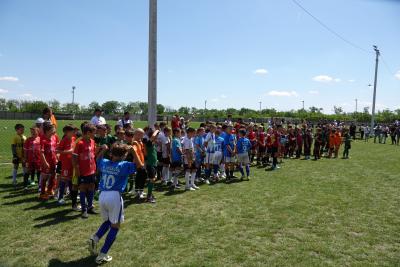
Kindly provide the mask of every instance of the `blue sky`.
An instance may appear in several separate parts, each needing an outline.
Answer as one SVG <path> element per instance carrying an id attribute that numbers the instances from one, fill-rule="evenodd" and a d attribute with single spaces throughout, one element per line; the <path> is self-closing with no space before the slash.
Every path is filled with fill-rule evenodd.
<path id="1" fill-rule="evenodd" d="M 337 0 L 333 1 L 297 0 L 308 10 L 331 28 L 350 41 L 372 53 L 367 53 L 349 45 L 326 30 L 290 0 L 275 1 L 269 0 L 158 0 L 158 102 L 175 108 L 181 106 L 203 107 L 206 99 L 208 108 L 248 107 L 258 109 L 261 100 L 263 108 L 272 107 L 280 110 L 299 109 L 304 99 L 306 107 L 313 106 L 322 107 L 325 113 L 331 113 L 334 105 L 342 106 L 345 111 L 354 111 L 357 97 L 359 110 L 372 103 L 372 89 L 366 85 L 373 82 L 374 64 L 373 43 L 378 46 L 388 67 L 381 62 L 378 81 L 377 108 L 400 109 L 400 1 L 370 0 Z M 104 102 L 108 100 L 131 101 L 147 101 L 148 0 L 123 1 L 77 0 L 0 0 L 0 97 L 11 98 L 71 101 L 71 86 L 76 85 L 76 101 L 86 105 L 92 101 Z"/>

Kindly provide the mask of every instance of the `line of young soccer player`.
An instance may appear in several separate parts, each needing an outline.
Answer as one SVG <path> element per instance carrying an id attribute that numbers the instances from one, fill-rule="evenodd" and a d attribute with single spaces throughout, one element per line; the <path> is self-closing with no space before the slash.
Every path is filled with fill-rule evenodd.
<path id="1" fill-rule="evenodd" d="M 263 125 L 247 124 L 239 122 L 234 125 L 230 123 L 202 123 L 199 128 L 170 129 L 165 122 L 155 124 L 153 128 L 133 129 L 130 123 L 122 126 L 118 125 L 114 127 L 115 135 L 111 135 L 111 128 L 107 125 L 95 125 L 86 122 L 81 124 L 79 129 L 70 124 L 63 127 L 63 135 L 61 139 L 57 136 L 55 126 L 50 121 L 39 121 L 30 128 L 30 138 L 24 137 L 24 126 L 20 124 L 15 125 L 16 135 L 12 142 L 13 164 L 13 185 L 17 184 L 17 168 L 22 163 L 25 189 L 34 184 L 36 175 L 39 186 L 39 199 L 44 200 L 55 197 L 60 205 L 65 204 L 65 194 L 69 193 L 72 209 L 82 212 L 82 218 L 88 218 L 88 214 L 97 214 L 93 202 L 99 191 L 99 207 L 104 221 L 98 230 L 89 240 L 89 250 L 97 256 L 96 263 L 109 262 L 112 258 L 107 253 L 116 237 L 120 224 L 124 220 L 123 201 L 122 194 L 126 191 L 150 203 L 156 202 L 153 193 L 155 181 L 160 178 L 162 186 L 166 186 L 171 190 L 177 190 L 181 188 L 179 177 L 184 176 L 184 190 L 193 191 L 200 189 L 198 183 L 216 183 L 223 179 L 228 183 L 235 179 L 234 171 L 239 170 L 242 179 L 250 180 L 250 166 L 256 160 L 256 164 L 271 165 L 271 171 L 279 168 L 278 161 L 285 157 L 300 158 L 303 151 L 305 159 L 310 159 L 312 142 L 314 145 L 314 159 L 320 159 L 323 152 L 328 157 L 337 157 L 340 145 L 344 142 L 345 146 L 343 157 L 347 158 L 351 139 L 346 129 L 337 129 L 331 125 L 325 125 L 312 134 L 312 130 L 305 125 L 301 128 L 291 126 L 273 125 L 266 130 Z M 100 252 L 96 251 L 98 242 L 108 232 L 106 239 Z M 147 195 L 144 191 L 147 182 Z"/>

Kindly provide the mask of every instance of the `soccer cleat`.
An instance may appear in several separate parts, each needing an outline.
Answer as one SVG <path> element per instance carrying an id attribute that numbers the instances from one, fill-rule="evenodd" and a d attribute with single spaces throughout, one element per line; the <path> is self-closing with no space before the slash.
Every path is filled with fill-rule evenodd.
<path id="1" fill-rule="evenodd" d="M 190 191 L 195 191 L 196 189 L 192 187 L 186 187 L 185 190 Z"/>
<path id="2" fill-rule="evenodd" d="M 146 193 L 142 192 L 139 194 L 139 198 L 141 199 L 145 199 L 146 197 Z"/>
<path id="3" fill-rule="evenodd" d="M 148 197 L 147 200 L 147 202 L 152 204 L 156 203 L 155 199 L 152 197 Z"/>
<path id="4" fill-rule="evenodd" d="M 95 211 L 94 207 L 91 207 L 90 209 L 89 207 L 87 213 L 90 214 L 94 214 L 92 215 L 99 214 Z"/>
<path id="5" fill-rule="evenodd" d="M 48 200 L 49 198 L 47 194 L 43 193 L 44 194 L 40 194 L 39 199 L 42 200 Z"/>
<path id="6" fill-rule="evenodd" d="M 192 188 L 193 188 L 197 190 L 201 188 L 199 187 L 194 184 L 193 183 Z"/>
<path id="7" fill-rule="evenodd" d="M 60 205 L 64 205 L 65 204 L 65 200 L 64 199 L 60 199 L 59 201 L 58 199 L 58 204 Z"/>
<path id="8" fill-rule="evenodd" d="M 96 258 L 95 262 L 98 264 L 101 264 L 109 262 L 112 260 L 112 257 L 106 254 L 102 253 L 100 253 Z"/>
<path id="9" fill-rule="evenodd" d="M 250 179 L 250 176 L 247 176 L 247 181 L 251 180 Z"/>
<path id="10" fill-rule="evenodd" d="M 207 179 L 206 178 L 205 183 L 209 185 L 210 183 L 209 179 Z"/>
<path id="11" fill-rule="evenodd" d="M 32 186 L 34 186 L 36 183 L 33 181 L 31 181 L 30 184 Z"/>
<path id="12" fill-rule="evenodd" d="M 82 215 L 80 216 L 84 219 L 87 219 L 88 217 L 88 213 L 85 209 L 85 211 L 82 211 Z"/>
<path id="13" fill-rule="evenodd" d="M 81 210 L 81 206 L 76 205 L 75 204 L 72 208 L 73 211 L 77 211 L 80 212 Z"/>
<path id="14" fill-rule="evenodd" d="M 242 180 L 244 180 L 245 176 L 243 175 L 239 178 Z"/>
<path id="15" fill-rule="evenodd" d="M 96 242 L 94 236 L 92 236 L 88 241 L 88 248 L 91 255 L 96 255 L 98 254 L 97 249 L 97 243 L 99 242 Z"/>

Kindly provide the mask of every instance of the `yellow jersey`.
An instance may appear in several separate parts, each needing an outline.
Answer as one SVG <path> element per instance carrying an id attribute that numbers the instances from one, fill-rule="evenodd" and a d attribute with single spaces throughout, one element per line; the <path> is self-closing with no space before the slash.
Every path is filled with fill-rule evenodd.
<path id="1" fill-rule="evenodd" d="M 15 135 L 12 140 L 12 145 L 15 145 L 16 149 L 16 153 L 17 157 L 21 159 L 24 158 L 24 144 L 26 140 L 26 136 L 24 135 Z"/>

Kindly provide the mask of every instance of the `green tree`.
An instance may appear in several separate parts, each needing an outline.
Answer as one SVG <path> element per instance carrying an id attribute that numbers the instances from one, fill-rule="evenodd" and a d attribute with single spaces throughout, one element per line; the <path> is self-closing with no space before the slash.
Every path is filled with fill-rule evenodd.
<path id="1" fill-rule="evenodd" d="M 7 106 L 7 100 L 4 98 L 0 98 L 0 111 L 7 111 L 8 107 Z"/>
<path id="2" fill-rule="evenodd" d="M 165 110 L 165 107 L 161 104 L 157 104 L 157 114 L 161 115 L 164 114 Z"/>
<path id="3" fill-rule="evenodd" d="M 95 109 L 100 108 L 101 108 L 101 105 L 97 102 L 96 101 L 92 101 L 88 106 L 88 111 L 89 109 L 90 113 L 93 113 Z"/>
<path id="4" fill-rule="evenodd" d="M 102 108 L 105 114 L 115 114 L 120 113 L 120 103 L 117 101 L 107 101 L 102 104 Z"/>

